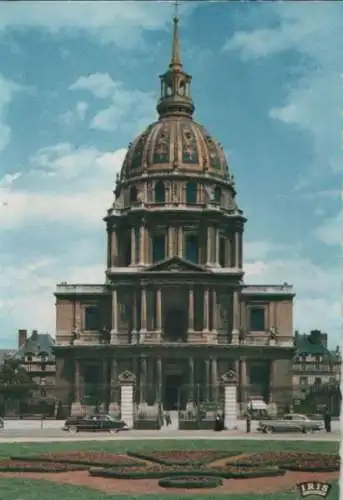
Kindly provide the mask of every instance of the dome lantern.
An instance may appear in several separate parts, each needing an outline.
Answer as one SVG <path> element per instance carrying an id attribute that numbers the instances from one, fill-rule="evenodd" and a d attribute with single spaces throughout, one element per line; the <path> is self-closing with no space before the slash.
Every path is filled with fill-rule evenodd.
<path id="1" fill-rule="evenodd" d="M 179 20 L 176 15 L 173 19 L 173 29 L 172 52 L 169 68 L 164 74 L 160 76 L 161 84 L 161 96 L 158 103 L 157 108 L 160 118 L 174 114 L 183 115 L 187 115 L 191 117 L 195 109 L 195 107 L 190 94 L 191 76 L 183 71 L 180 53 L 179 28 Z"/>

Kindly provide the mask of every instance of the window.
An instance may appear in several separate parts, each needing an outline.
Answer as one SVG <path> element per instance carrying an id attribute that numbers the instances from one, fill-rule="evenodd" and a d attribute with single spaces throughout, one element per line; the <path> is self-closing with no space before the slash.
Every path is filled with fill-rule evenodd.
<path id="1" fill-rule="evenodd" d="M 87 307 L 85 310 L 85 330 L 94 331 L 99 330 L 100 320 L 98 307 L 91 307 Z"/>
<path id="2" fill-rule="evenodd" d="M 165 201 L 165 187 L 163 182 L 159 181 L 158 181 L 155 186 L 155 202 L 158 203 L 164 203 Z"/>
<path id="3" fill-rule="evenodd" d="M 259 331 L 257 332 L 265 331 L 265 313 L 264 308 L 259 307 L 259 308 L 255 307 L 254 308 L 250 308 L 250 330 L 253 331 Z"/>
<path id="4" fill-rule="evenodd" d="M 302 387 L 306 387 L 308 383 L 308 380 L 306 376 L 302 376 L 299 378 L 300 386 Z"/>
<path id="5" fill-rule="evenodd" d="M 219 263 L 221 267 L 226 267 L 226 241 L 224 237 L 220 237 L 219 244 Z"/>
<path id="6" fill-rule="evenodd" d="M 152 239 L 153 253 L 153 262 L 157 262 L 161 261 L 165 259 L 165 236 L 164 234 L 160 234 L 158 235 L 154 235 Z"/>
<path id="7" fill-rule="evenodd" d="M 195 204 L 197 201 L 197 186 L 196 182 L 192 181 L 188 181 L 186 187 L 186 203 L 189 204 Z"/>
<path id="8" fill-rule="evenodd" d="M 321 377 L 316 377 L 315 380 L 315 385 L 319 386 L 322 382 L 322 381 Z"/>
<path id="9" fill-rule="evenodd" d="M 198 262 L 198 238 L 196 235 L 192 234 L 187 234 L 185 240 L 185 257 L 188 261 L 196 263 Z"/>
<path id="10" fill-rule="evenodd" d="M 130 190 L 130 203 L 134 203 L 138 201 L 138 191 L 136 187 L 134 185 Z"/>
<path id="11" fill-rule="evenodd" d="M 222 195 L 221 188 L 217 186 L 214 190 L 213 194 L 214 202 L 220 204 L 221 202 L 221 197 Z"/>

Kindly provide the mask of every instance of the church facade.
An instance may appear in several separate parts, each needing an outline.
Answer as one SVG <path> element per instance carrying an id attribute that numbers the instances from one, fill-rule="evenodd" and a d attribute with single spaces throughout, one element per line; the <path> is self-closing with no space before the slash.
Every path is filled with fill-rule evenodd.
<path id="1" fill-rule="evenodd" d="M 91 285 L 59 283 L 56 290 L 56 383 L 59 399 L 75 413 L 100 402 L 105 411 L 120 411 L 119 382 L 123 373 L 131 377 L 134 386 L 133 399 L 137 412 L 154 414 L 163 410 L 195 411 L 198 405 L 211 403 L 220 407 L 222 399 L 222 380 L 226 373 L 233 374 L 237 390 L 237 411 L 244 409 L 249 399 L 260 399 L 281 407 L 290 402 L 292 391 L 292 358 L 294 353 L 292 315 L 294 292 L 289 284 L 255 286 L 244 283 L 243 254 L 243 235 L 246 218 L 237 203 L 234 177 L 229 169 L 222 146 L 202 126 L 192 119 L 195 107 L 191 97 L 191 76 L 184 71 L 180 56 L 178 21 L 174 18 L 172 54 L 168 70 L 161 77 L 161 95 L 157 105 L 158 120 L 146 128 L 130 145 L 115 186 L 115 199 L 105 218 L 107 234 L 107 261 L 104 283 Z"/>

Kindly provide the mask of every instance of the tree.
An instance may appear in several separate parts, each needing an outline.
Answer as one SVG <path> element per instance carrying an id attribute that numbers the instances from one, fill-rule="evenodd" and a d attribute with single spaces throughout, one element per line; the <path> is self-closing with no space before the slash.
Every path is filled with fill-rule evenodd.
<path id="1" fill-rule="evenodd" d="M 36 385 L 27 372 L 20 364 L 20 360 L 10 359 L 6 359 L 0 370 L 0 398 L 7 408 L 10 403 L 19 403 L 26 400 L 30 397 L 32 389 L 37 386 Z"/>

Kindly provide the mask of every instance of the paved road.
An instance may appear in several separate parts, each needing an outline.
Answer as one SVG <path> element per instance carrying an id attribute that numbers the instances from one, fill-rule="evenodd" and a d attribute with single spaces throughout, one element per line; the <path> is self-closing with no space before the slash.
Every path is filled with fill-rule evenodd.
<path id="1" fill-rule="evenodd" d="M 97 440 L 102 441 L 117 440 L 159 440 L 163 439 L 182 440 L 190 439 L 203 440 L 207 439 L 216 440 L 221 440 L 225 439 L 232 440 L 249 439 L 260 440 L 293 441 L 340 441 L 340 433 L 336 432 L 329 434 L 323 432 L 305 435 L 297 433 L 293 434 L 273 434 L 268 436 L 255 432 L 248 434 L 235 431 L 224 431 L 220 433 L 216 433 L 212 431 L 140 431 L 134 430 L 118 434 L 114 436 L 110 435 L 84 433 L 70 434 L 57 429 L 47 429 L 42 431 L 30 429 L 31 430 L 2 430 L 0 434 L 0 442 L 29 442 L 90 441 Z"/>

